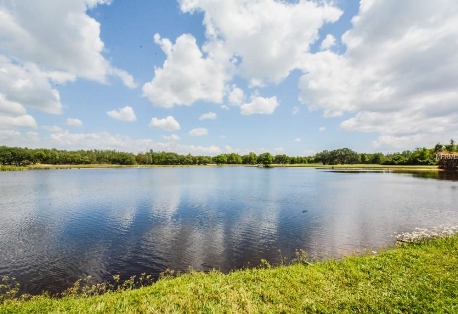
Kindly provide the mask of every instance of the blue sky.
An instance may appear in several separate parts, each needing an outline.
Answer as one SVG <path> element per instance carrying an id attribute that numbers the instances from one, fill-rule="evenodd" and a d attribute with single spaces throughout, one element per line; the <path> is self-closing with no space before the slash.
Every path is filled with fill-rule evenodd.
<path id="1" fill-rule="evenodd" d="M 246 153 L 250 151 L 307 155 L 327 149 L 347 147 L 360 152 L 396 151 L 448 141 L 458 134 L 458 57 L 458 30 L 454 25 L 458 17 L 458 2 L 450 0 L 427 1 L 423 0 L 373 0 L 307 1 L 241 0 L 129 0 L 45 0 L 32 2 L 25 0 L 3 0 L 0 4 L 0 145 L 70 149 L 111 149 L 136 152 L 149 150 L 211 155 L 228 152 Z"/>

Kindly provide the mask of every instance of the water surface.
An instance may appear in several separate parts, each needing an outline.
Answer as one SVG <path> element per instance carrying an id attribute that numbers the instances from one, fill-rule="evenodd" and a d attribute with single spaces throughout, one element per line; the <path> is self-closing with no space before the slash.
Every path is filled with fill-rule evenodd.
<path id="1" fill-rule="evenodd" d="M 219 269 L 225 272 L 243 267 L 259 265 L 261 258 L 276 264 L 280 258 L 279 249 L 284 257 L 292 258 L 296 249 L 304 249 L 311 254 L 322 253 L 332 256 L 338 256 L 368 249 L 376 250 L 393 243 L 392 235 L 412 230 L 417 227 L 430 228 L 441 225 L 456 225 L 458 221 L 458 184 L 456 176 L 433 173 L 411 173 L 332 171 L 299 168 L 207 167 L 183 168 L 52 170 L 0 173 L 0 276 L 15 276 L 21 284 L 23 292 L 38 293 L 42 291 L 59 292 L 71 285 L 78 279 L 90 275 L 98 281 L 110 280 L 112 275 L 119 274 L 124 278 L 142 273 L 157 275 L 168 268 L 185 271 L 190 266 L 197 270 Z"/>

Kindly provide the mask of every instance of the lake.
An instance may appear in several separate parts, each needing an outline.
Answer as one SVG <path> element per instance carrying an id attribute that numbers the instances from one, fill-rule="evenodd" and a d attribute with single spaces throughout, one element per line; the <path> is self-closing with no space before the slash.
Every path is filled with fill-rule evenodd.
<path id="1" fill-rule="evenodd" d="M 60 292 L 71 285 L 78 279 L 90 275 L 97 281 L 107 281 L 117 274 L 124 278 L 146 272 L 155 276 L 167 269 L 186 271 L 191 267 L 197 270 L 219 269 L 224 272 L 259 265 L 262 258 L 274 264 L 279 262 L 282 256 L 291 259 L 297 249 L 304 249 L 311 255 L 336 257 L 366 250 L 376 250 L 394 244 L 394 234 L 412 231 L 416 228 L 430 228 L 442 225 L 456 225 L 458 221 L 458 176 L 435 172 L 401 173 L 366 171 L 335 171 L 301 168 L 213 167 L 177 167 L 171 168 L 56 170 L 9 172 L 0 172 L 0 277 L 7 275 L 16 277 L 21 284 L 21 292 L 36 294 L 43 291 Z"/>

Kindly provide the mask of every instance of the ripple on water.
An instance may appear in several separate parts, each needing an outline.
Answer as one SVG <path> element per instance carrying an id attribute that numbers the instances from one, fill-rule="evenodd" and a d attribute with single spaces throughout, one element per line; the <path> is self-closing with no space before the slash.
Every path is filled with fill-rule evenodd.
<path id="1" fill-rule="evenodd" d="M 21 282 L 24 292 L 35 293 L 45 290 L 58 293 L 79 279 L 91 275 L 97 280 L 110 280 L 112 275 L 120 274 L 124 278 L 145 272 L 157 275 L 168 268 L 185 271 L 191 266 L 198 270 L 218 269 L 225 271 L 247 266 L 259 265 L 261 258 L 276 263 L 281 256 L 292 258 L 296 249 L 306 249 L 311 255 L 323 252 L 330 255 L 340 255 L 370 247 L 380 247 L 393 240 L 392 234 L 445 223 L 458 222 L 456 181 L 421 179 L 408 174 L 378 173 L 340 173 L 324 172 L 311 169 L 276 169 L 232 168 L 113 169 L 29 172 L 0 181 L 0 275 L 14 275 Z"/>

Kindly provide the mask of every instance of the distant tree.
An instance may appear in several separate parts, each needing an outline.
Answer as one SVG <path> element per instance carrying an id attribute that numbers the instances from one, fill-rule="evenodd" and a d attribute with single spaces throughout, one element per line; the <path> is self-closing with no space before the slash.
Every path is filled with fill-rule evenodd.
<path id="1" fill-rule="evenodd" d="M 268 153 L 264 153 L 263 159 L 262 162 L 265 167 L 269 167 L 272 164 L 273 160 L 272 156 L 271 154 L 267 152 Z"/>
<path id="2" fill-rule="evenodd" d="M 254 152 L 250 152 L 249 154 L 242 156 L 242 163 L 245 164 L 251 164 L 253 165 L 257 163 L 257 156 Z"/>
<path id="3" fill-rule="evenodd" d="M 287 155 L 283 154 L 279 155 L 276 155 L 274 158 L 274 163 L 277 164 L 285 164 L 289 163 L 289 157 Z"/>
<path id="4" fill-rule="evenodd" d="M 213 158 L 213 162 L 219 165 L 224 164 L 228 163 L 227 162 L 227 158 L 226 155 L 222 154 L 218 155 L 214 157 Z"/>
<path id="5" fill-rule="evenodd" d="M 449 145 L 445 145 L 445 148 L 448 152 L 453 153 L 451 152 L 456 152 L 457 150 L 457 145 L 456 147 L 455 142 L 452 138 Z"/>
<path id="6" fill-rule="evenodd" d="M 384 159 L 384 157 L 382 153 L 377 153 L 373 154 L 371 159 L 370 162 L 372 164 L 382 164 L 382 163 Z"/>
<path id="7" fill-rule="evenodd" d="M 444 147 L 445 146 L 439 143 L 437 143 L 434 148 L 434 153 L 437 153 L 442 151 Z"/>
<path id="8" fill-rule="evenodd" d="M 232 153 L 227 155 L 227 164 L 241 164 L 242 162 L 242 157 L 239 155 L 235 153 Z"/>
<path id="9" fill-rule="evenodd" d="M 321 152 L 316 154 L 315 156 L 315 160 L 316 162 L 320 162 L 324 165 L 332 163 L 331 162 L 331 155 L 329 151 L 327 150 L 325 150 Z"/>

